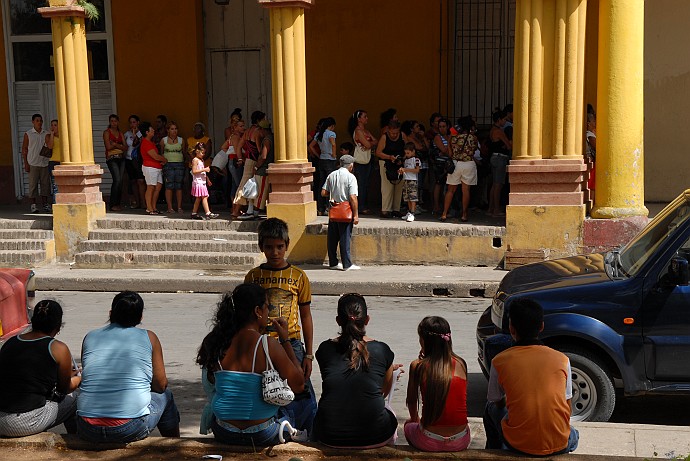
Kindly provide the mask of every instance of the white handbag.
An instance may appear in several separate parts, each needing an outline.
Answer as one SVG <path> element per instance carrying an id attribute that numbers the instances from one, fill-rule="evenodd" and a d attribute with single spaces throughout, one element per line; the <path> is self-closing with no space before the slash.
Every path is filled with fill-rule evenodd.
<path id="1" fill-rule="evenodd" d="M 281 406 L 289 405 L 294 399 L 294 393 L 290 387 L 286 379 L 282 379 L 278 371 L 274 368 L 269 354 L 268 345 L 268 335 L 262 335 L 262 343 L 266 358 L 266 363 L 267 367 L 262 375 L 262 392 L 263 400 L 270 404 Z"/>
<path id="2" fill-rule="evenodd" d="M 366 149 L 360 144 L 356 144 L 354 153 L 354 157 L 355 163 L 360 164 L 368 164 L 371 159 L 372 149 Z"/>

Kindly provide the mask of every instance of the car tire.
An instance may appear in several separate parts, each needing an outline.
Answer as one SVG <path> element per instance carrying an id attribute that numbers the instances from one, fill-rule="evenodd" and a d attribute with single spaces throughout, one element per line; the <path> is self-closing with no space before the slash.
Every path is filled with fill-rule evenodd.
<path id="1" fill-rule="evenodd" d="M 589 352 L 579 349 L 565 348 L 561 350 L 569 358 L 571 366 L 573 386 L 573 397 L 571 401 L 572 410 L 571 421 L 581 421 L 604 422 L 609 420 L 615 407 L 616 396 L 613 384 L 607 369 Z"/>

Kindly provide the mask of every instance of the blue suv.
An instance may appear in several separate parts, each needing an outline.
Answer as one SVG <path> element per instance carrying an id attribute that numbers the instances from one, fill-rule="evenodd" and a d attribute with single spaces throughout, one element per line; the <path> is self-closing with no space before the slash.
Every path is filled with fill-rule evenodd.
<path id="1" fill-rule="evenodd" d="M 492 357 L 510 345 L 508 334 L 508 312 L 513 301 L 522 297 L 528 297 L 539 302 L 544 308 L 544 328 L 541 338 L 546 345 L 563 352 L 570 358 L 573 376 L 572 419 L 584 421 L 608 421 L 614 409 L 618 387 L 627 395 L 690 393 L 690 273 L 688 261 L 690 257 L 690 190 L 687 190 L 661 212 L 628 244 L 617 250 L 541 262 L 516 268 L 504 277 L 490 307 L 482 314 L 477 327 L 478 361 L 487 377 Z"/>

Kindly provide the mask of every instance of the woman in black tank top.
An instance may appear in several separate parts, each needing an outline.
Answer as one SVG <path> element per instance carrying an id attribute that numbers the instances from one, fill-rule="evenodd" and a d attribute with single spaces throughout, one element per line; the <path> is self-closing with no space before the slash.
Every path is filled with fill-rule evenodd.
<path id="1" fill-rule="evenodd" d="M 63 423 L 68 433 L 76 433 L 76 397 L 70 394 L 80 385 L 81 377 L 67 346 L 54 338 L 62 326 L 62 308 L 56 301 L 43 300 L 36 305 L 32 319 L 32 331 L 10 338 L 0 351 L 0 369 L 4 370 L 5 375 L 0 381 L 0 436 L 9 437 L 21 437 L 38 433 Z"/>
<path id="2" fill-rule="evenodd" d="M 489 147 L 492 153 L 490 161 L 492 172 L 492 184 L 489 196 L 489 204 L 488 213 L 493 217 L 501 217 L 506 215 L 501 210 L 501 194 L 503 186 L 506 180 L 506 169 L 509 162 L 509 154 L 512 149 L 512 143 L 507 137 L 503 130 L 506 119 L 506 115 L 502 110 L 498 110 L 492 115 L 493 125 L 489 134 Z"/>
<path id="3" fill-rule="evenodd" d="M 396 119 L 389 122 L 387 133 L 383 134 L 378 144 L 376 154 L 379 159 L 379 163 L 381 179 L 381 188 L 382 200 L 381 217 L 401 217 L 400 208 L 402 195 L 403 181 L 397 181 L 393 183 L 386 177 L 386 162 L 398 162 L 401 167 L 404 154 L 404 147 L 405 143 L 401 134 L 401 125 Z"/>

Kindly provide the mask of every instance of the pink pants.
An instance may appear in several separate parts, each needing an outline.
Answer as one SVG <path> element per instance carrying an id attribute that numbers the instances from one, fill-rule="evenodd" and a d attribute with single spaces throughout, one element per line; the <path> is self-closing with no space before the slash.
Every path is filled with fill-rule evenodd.
<path id="1" fill-rule="evenodd" d="M 404 427 L 404 433 L 407 440 L 410 445 L 422 451 L 435 452 L 452 452 L 465 450 L 469 446 L 471 439 L 469 427 L 464 431 L 464 435 L 459 434 L 455 436 L 445 437 L 434 434 L 430 436 L 430 432 L 426 431 L 416 422 L 407 422 Z"/>

